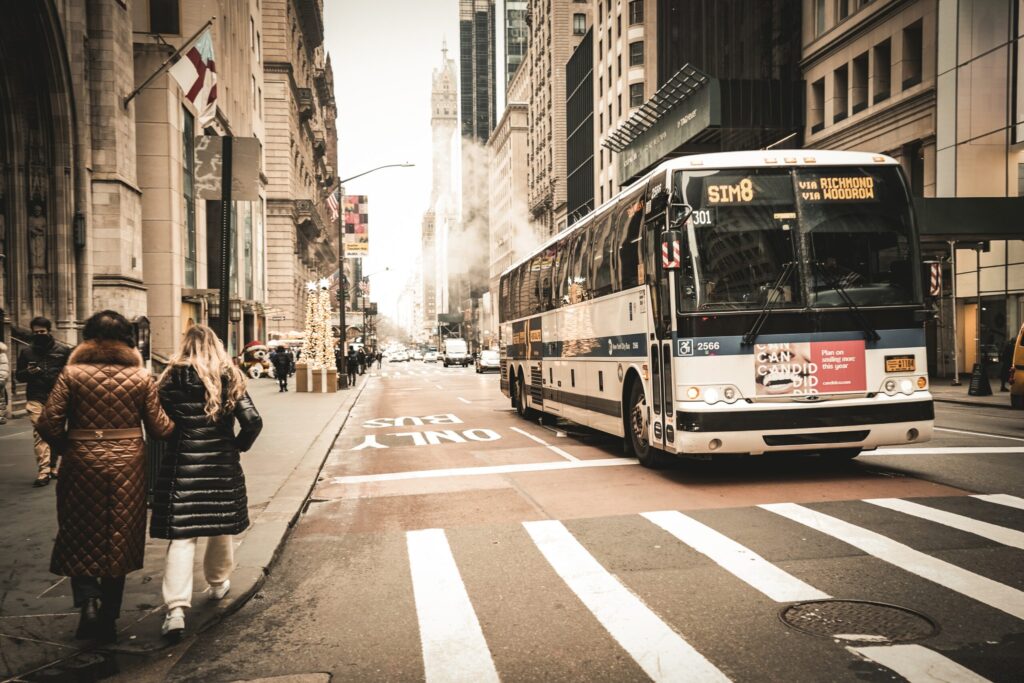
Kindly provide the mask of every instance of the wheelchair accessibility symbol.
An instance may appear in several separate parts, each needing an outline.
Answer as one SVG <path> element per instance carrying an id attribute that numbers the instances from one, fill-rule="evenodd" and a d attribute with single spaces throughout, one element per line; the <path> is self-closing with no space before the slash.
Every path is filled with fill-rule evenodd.
<path id="1" fill-rule="evenodd" d="M 682 356 L 693 356 L 693 339 L 679 339 L 677 342 L 677 355 Z"/>

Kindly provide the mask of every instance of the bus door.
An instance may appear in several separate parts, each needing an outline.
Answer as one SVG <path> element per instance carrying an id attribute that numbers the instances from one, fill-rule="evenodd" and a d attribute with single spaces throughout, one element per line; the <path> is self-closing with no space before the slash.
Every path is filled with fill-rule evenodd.
<path id="1" fill-rule="evenodd" d="M 671 335 L 672 324 L 671 271 L 662 266 L 661 239 L 666 229 L 666 214 L 668 195 L 665 176 L 656 176 L 648 184 L 645 206 L 645 236 L 644 255 L 646 280 L 650 286 L 652 312 L 655 326 L 653 338 L 648 341 L 648 354 L 651 367 L 651 395 L 648 399 L 651 410 L 651 444 L 658 448 L 665 448 L 674 442 L 674 414 L 672 376 L 673 341 Z"/>

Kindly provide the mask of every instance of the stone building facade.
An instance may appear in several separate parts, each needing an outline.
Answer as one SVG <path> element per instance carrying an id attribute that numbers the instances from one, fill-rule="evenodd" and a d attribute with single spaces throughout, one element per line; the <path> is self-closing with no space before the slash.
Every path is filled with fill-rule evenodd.
<path id="1" fill-rule="evenodd" d="M 323 0 L 262 0 L 264 16 L 264 103 L 266 127 L 267 225 L 267 268 L 268 298 L 273 314 L 268 324 L 271 333 L 284 335 L 303 328 L 304 320 L 305 285 L 309 281 L 329 276 L 338 269 L 337 228 L 325 203 L 327 191 L 336 183 L 337 160 L 330 158 L 328 151 L 337 149 L 335 126 L 328 124 L 336 118 L 332 72 L 323 50 Z"/>
<path id="2" fill-rule="evenodd" d="M 529 47 L 523 63 L 529 70 L 529 131 L 528 138 L 530 165 L 528 185 L 528 207 L 533 221 L 540 224 L 545 235 L 554 235 L 567 225 L 566 110 L 565 67 L 570 57 L 589 29 L 591 21 L 591 4 L 568 0 L 532 0 L 529 4 Z"/>
<path id="3" fill-rule="evenodd" d="M 806 147 L 880 151 L 901 160 L 915 198 L 995 199 L 1024 196 L 1024 61 L 1024 7 L 1016 0 L 863 0 L 838 3 L 805 0 L 803 6 L 803 63 L 807 92 Z M 939 319 L 929 327 L 930 372 L 942 376 L 968 372 L 980 356 L 995 357 L 1006 338 L 1016 333 L 1024 319 L 1024 239 L 997 239 L 982 214 L 974 224 L 966 224 L 951 240 L 932 236 L 933 226 L 921 220 L 923 258 L 943 264 L 943 292 L 936 302 Z M 1024 226 L 1011 231 L 1024 236 Z"/>

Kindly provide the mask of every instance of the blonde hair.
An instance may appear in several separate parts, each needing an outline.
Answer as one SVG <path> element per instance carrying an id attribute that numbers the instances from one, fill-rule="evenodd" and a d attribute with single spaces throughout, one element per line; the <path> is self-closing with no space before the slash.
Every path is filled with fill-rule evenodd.
<path id="1" fill-rule="evenodd" d="M 239 399 L 245 394 L 246 384 L 245 377 L 235 365 L 227 353 L 222 343 L 212 329 L 204 325 L 194 325 L 184 334 L 180 347 L 170 359 L 167 367 L 160 377 L 159 384 L 164 385 L 169 379 L 174 367 L 192 367 L 195 371 L 206 390 L 205 413 L 210 420 L 214 421 L 232 412 Z M 227 385 L 225 393 L 222 383 L 225 378 Z"/>

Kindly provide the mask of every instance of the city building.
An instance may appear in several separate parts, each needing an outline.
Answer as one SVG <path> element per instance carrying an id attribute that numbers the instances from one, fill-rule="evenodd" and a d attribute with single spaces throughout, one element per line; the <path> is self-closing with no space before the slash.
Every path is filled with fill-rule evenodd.
<path id="1" fill-rule="evenodd" d="M 801 45 L 796 26 L 800 26 L 801 0 L 767 0 L 755 3 L 738 0 L 671 0 L 623 2 L 606 1 L 593 4 L 596 48 L 594 62 L 597 168 L 596 204 L 600 205 L 618 190 L 666 158 L 688 153 L 760 148 L 785 144 L 798 147 L 804 122 L 804 88 L 800 70 Z"/>
<path id="2" fill-rule="evenodd" d="M 1019 218 L 1024 212 L 1020 197 L 1024 192 L 1024 73 L 1014 62 L 1024 30 L 1019 3 L 1009 0 L 882 0 L 836 3 L 810 0 L 803 3 L 803 60 L 808 110 L 804 136 L 808 147 L 864 150 L 885 153 L 901 161 L 915 199 L 924 260 L 939 263 L 943 273 L 941 295 L 935 299 L 937 319 L 928 325 L 929 369 L 937 377 L 969 372 L 980 356 L 992 361 L 1007 338 L 1018 330 L 1024 315 L 1024 232 Z"/>
<path id="3" fill-rule="evenodd" d="M 262 0 L 264 19 L 264 102 L 266 133 L 267 219 L 267 274 L 268 300 L 274 310 L 269 326 L 272 333 L 286 334 L 303 328 L 307 282 L 329 276 L 338 270 L 337 229 L 325 202 L 327 192 L 336 182 L 337 159 L 328 158 L 328 149 L 336 150 L 336 129 L 327 123 L 336 117 L 332 72 L 323 50 L 323 0 Z"/>
<path id="4" fill-rule="evenodd" d="M 507 104 L 487 144 L 489 172 L 489 283 L 483 306 L 485 318 L 483 325 L 485 347 L 496 342 L 498 326 L 496 314 L 499 274 L 540 241 L 540 237 L 530 220 L 526 200 L 528 188 L 528 104 L 529 88 L 528 69 L 523 68 L 514 73 L 507 94 Z"/>
<path id="5" fill-rule="evenodd" d="M 505 77 L 503 81 L 508 91 L 507 85 L 512 83 L 513 77 L 524 58 L 528 47 L 529 27 L 527 22 L 528 12 L 528 0 L 504 0 L 504 57 Z"/>
<path id="6" fill-rule="evenodd" d="M 265 184 L 261 182 L 256 198 L 231 201 L 230 224 L 232 233 L 229 310 L 220 312 L 221 234 L 222 209 L 220 200 L 200 196 L 196 162 L 198 137 L 206 135 L 254 138 L 262 152 L 265 136 L 263 114 L 262 15 L 255 0 L 222 0 L 211 30 L 217 69 L 217 115 L 202 128 L 199 123 L 202 113 L 188 100 L 177 81 L 166 72 L 143 89 L 134 98 L 138 189 L 141 193 L 141 246 L 147 315 L 152 329 L 151 348 L 157 358 L 167 358 L 176 348 L 181 334 L 196 322 L 215 323 L 221 314 L 229 317 L 228 352 L 237 353 L 247 341 L 266 338 L 265 227 Z M 134 69 L 139 81 L 158 70 L 165 59 L 210 19 L 210 8 L 186 2 L 174 9 L 149 3 L 133 3 Z"/>
<path id="7" fill-rule="evenodd" d="M 530 81 L 528 136 L 530 167 L 528 186 L 528 204 L 532 220 L 541 225 L 545 235 L 552 235 L 567 226 L 566 153 L 566 65 L 571 55 L 587 33 L 590 26 L 591 4 L 569 0 L 531 0 L 529 6 L 530 37 L 526 60 Z"/>
<path id="8" fill-rule="evenodd" d="M 452 193 L 452 152 L 455 133 L 458 128 L 458 90 L 454 60 L 449 58 L 447 46 L 443 45 L 441 66 L 433 70 L 431 98 L 432 160 L 432 185 L 430 203 L 421 223 L 422 323 L 432 337 L 436 332 L 440 316 L 448 314 L 448 280 L 447 257 L 448 234 L 455 222 L 456 205 Z"/>
<path id="9" fill-rule="evenodd" d="M 566 66 L 566 114 L 567 146 L 566 150 L 567 172 L 567 222 L 570 226 L 595 208 L 594 197 L 595 184 L 594 165 L 594 105 L 593 66 L 594 53 L 593 42 L 593 29 L 590 29 L 573 53 Z"/>

